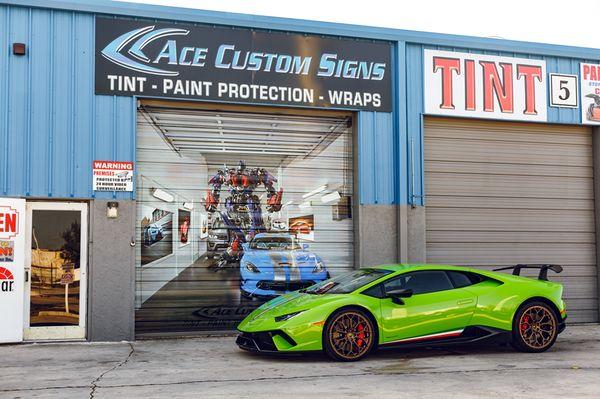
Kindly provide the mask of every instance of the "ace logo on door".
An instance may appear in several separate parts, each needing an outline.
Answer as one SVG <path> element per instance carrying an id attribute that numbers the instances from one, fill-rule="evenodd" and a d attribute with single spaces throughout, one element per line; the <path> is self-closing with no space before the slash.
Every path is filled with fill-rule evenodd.
<path id="1" fill-rule="evenodd" d="M 3 319 L 0 323 L 0 343 L 19 342 L 23 340 L 24 285 L 25 241 L 24 233 L 25 229 L 25 199 L 0 198 L 0 313 Z"/>
<path id="2" fill-rule="evenodd" d="M 495 119 L 534 121 L 547 121 L 547 112 L 546 65 L 544 60 L 537 60 L 432 50 L 424 50 L 424 83 L 425 113 L 430 114 Z"/>

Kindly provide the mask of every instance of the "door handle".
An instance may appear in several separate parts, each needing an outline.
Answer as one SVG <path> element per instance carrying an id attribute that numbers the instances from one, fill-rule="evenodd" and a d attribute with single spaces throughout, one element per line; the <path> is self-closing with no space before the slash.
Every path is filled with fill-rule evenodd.
<path id="1" fill-rule="evenodd" d="M 465 305 L 473 303 L 475 301 L 472 299 L 465 299 L 457 301 L 457 305 Z"/>
<path id="2" fill-rule="evenodd" d="M 29 282 L 29 272 L 27 269 L 25 272 L 25 281 L 26 283 Z"/>

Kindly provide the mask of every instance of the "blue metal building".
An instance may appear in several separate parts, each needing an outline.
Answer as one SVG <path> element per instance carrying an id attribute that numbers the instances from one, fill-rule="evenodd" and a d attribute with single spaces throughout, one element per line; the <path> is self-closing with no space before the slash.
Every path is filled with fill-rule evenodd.
<path id="1" fill-rule="evenodd" d="M 420 262 L 431 260 L 470 264 L 501 264 L 523 256 L 525 262 L 548 261 L 540 248 L 536 254 L 519 252 L 526 227 L 504 226 L 489 233 L 515 235 L 516 239 L 490 238 L 491 247 L 480 246 L 482 252 L 505 251 L 492 259 L 467 255 L 457 257 L 451 248 L 478 248 L 477 228 L 465 227 L 472 234 L 456 247 L 445 237 L 440 247 L 435 239 L 450 228 L 437 229 L 439 210 L 429 206 L 428 167 L 434 169 L 453 161 L 438 153 L 428 155 L 428 145 L 445 147 L 425 130 L 443 130 L 446 122 L 452 131 L 469 130 L 456 124 L 476 124 L 479 131 L 507 130 L 526 135 L 550 125 L 552 137 L 569 137 L 571 127 L 582 142 L 581 154 L 589 159 L 575 179 L 584 179 L 586 199 L 573 187 L 573 199 L 567 192 L 565 210 L 578 198 L 588 204 L 575 207 L 583 222 L 573 226 L 559 217 L 544 219 L 546 228 L 565 233 L 544 241 L 546 246 L 570 244 L 563 252 L 573 256 L 564 278 L 575 321 L 598 321 L 598 279 L 595 230 L 596 211 L 594 194 L 597 190 L 596 128 L 585 126 L 582 93 L 575 107 L 552 106 L 550 86 L 544 91 L 545 121 L 501 121 L 494 117 L 464 119 L 464 114 L 437 119 L 428 109 L 424 82 L 431 77 L 426 69 L 425 50 L 477 55 L 543 62 L 545 80 L 549 74 L 580 76 L 581 64 L 600 64 L 600 50 L 495 39 L 436 34 L 400 30 L 194 10 L 106 1 L 38 1 L 4 0 L 0 5 L 0 126 L 0 141 L 3 145 L 0 157 L 0 195 L 24 198 L 31 202 L 83 202 L 89 205 L 89 266 L 87 304 L 86 338 L 93 340 L 131 339 L 135 335 L 136 285 L 140 253 L 135 251 L 137 222 L 136 191 L 94 191 L 92 161 L 105 160 L 140 163 L 137 146 L 140 96 L 95 94 L 98 18 L 113 19 L 116 26 L 127 21 L 208 27 L 232 27 L 269 34 L 279 32 L 389 44 L 391 51 L 391 112 L 344 108 L 353 114 L 355 199 L 354 246 L 356 265 L 403 261 Z M 569 159 L 560 171 L 537 174 L 540 179 L 569 175 Z M 107 203 L 118 202 L 118 218 L 107 218 Z M 17 55 L 12 45 L 25 43 L 26 55 Z M 533 212 L 545 208 L 541 202 L 525 207 Z M 506 205 L 499 205 L 489 212 L 491 220 Z M 465 172 L 445 171 L 447 180 Z M 455 197 L 458 209 L 470 200 Z M 456 189 L 458 194 L 471 190 L 467 184 Z M 494 178 L 486 178 L 481 187 L 494 184 Z M 512 195 L 511 209 L 522 200 Z M 490 197 L 483 191 L 468 198 Z M 479 210 L 492 208 L 492 204 L 474 206 Z M 469 219 L 472 210 L 456 218 Z M 543 198 L 546 202 L 555 197 L 550 193 Z M 311 107 L 302 107 L 302 113 L 310 112 Z M 432 187 L 431 198 L 439 195 Z M 522 168 L 532 167 L 523 160 Z M 576 236 L 566 234 L 574 229 Z M 482 173 L 492 173 L 488 167 Z"/>

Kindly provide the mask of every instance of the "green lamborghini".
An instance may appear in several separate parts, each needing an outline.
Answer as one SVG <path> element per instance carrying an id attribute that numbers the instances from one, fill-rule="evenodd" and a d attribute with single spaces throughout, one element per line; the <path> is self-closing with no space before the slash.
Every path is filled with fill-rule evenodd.
<path id="1" fill-rule="evenodd" d="M 241 349 L 260 352 L 289 352 L 322 351 L 335 360 L 346 361 L 359 360 L 376 348 L 410 346 L 432 346 L 476 342 L 510 343 L 518 350 L 528 352 L 541 352 L 550 348 L 565 327 L 566 311 L 561 295 L 564 287 L 547 279 L 548 270 L 560 273 L 563 268 L 557 265 L 520 265 L 489 271 L 461 267 L 433 265 L 392 265 L 358 269 L 319 283 L 308 288 L 278 297 L 262 305 L 246 317 L 238 326 L 240 333 L 236 342 Z M 540 269 L 537 280 L 520 276 L 521 270 L 528 268 Z M 497 273 L 498 270 L 512 270 L 512 274 Z"/>

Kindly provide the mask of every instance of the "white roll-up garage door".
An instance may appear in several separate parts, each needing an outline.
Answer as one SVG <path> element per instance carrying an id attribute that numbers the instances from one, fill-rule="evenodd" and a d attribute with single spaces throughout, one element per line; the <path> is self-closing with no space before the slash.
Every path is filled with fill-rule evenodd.
<path id="1" fill-rule="evenodd" d="M 136 335 L 193 333 L 197 331 L 234 329 L 245 316 L 266 300 L 281 294 L 306 287 L 354 267 L 354 226 L 351 210 L 353 187 L 353 139 L 350 114 L 331 112 L 294 114 L 290 111 L 245 107 L 216 111 L 187 103 L 142 101 L 138 114 L 137 139 L 137 201 L 136 324 Z"/>
<path id="2" fill-rule="evenodd" d="M 564 284 L 570 322 L 598 322 L 598 286 L 595 247 L 594 203 L 591 130 L 578 126 L 514 123 L 438 118 L 426 118 L 425 123 L 425 174 L 427 241 L 427 262 L 479 266 L 489 268 L 520 263 L 557 263 L 565 266 L 563 273 L 549 277 Z"/>

